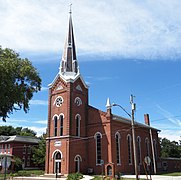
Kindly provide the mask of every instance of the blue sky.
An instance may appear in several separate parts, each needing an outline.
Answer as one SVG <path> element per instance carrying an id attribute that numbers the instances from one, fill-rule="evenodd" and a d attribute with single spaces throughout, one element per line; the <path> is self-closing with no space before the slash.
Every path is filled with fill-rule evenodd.
<path id="1" fill-rule="evenodd" d="M 181 0 L 148 0 L 144 1 L 138 0 L 112 0 L 111 3 L 107 0 L 92 1 L 86 0 L 74 0 L 70 1 L 64 0 L 0 0 L 0 20 L 2 25 L 0 31 L 0 43 L 3 48 L 7 47 L 19 52 L 21 57 L 27 57 L 38 70 L 42 79 L 42 91 L 34 95 L 33 99 L 30 103 L 30 110 L 27 115 L 22 111 L 18 111 L 11 115 L 6 123 L 0 121 L 0 125 L 7 125 L 27 127 L 36 131 L 38 135 L 45 131 L 47 122 L 48 86 L 57 74 L 61 57 L 68 25 L 68 20 L 69 2 L 73 3 L 73 20 L 78 60 L 81 74 L 89 86 L 89 104 L 106 112 L 105 104 L 108 96 L 112 102 L 120 104 L 128 111 L 130 111 L 129 97 L 131 93 L 136 96 L 135 101 L 137 107 L 135 119 L 139 122 L 144 123 L 143 116 L 145 112 L 150 114 L 151 125 L 161 130 L 160 137 L 165 137 L 171 140 L 180 140 L 181 132 L 181 79 L 180 81 L 181 73 L 180 69 L 181 65 Z M 113 113 L 127 117 L 127 115 L 118 108 L 114 106 Z"/>

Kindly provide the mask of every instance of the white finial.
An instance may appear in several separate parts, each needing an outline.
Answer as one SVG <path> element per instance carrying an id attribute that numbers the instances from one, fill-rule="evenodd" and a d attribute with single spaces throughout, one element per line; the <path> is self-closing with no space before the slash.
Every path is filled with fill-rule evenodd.
<path id="1" fill-rule="evenodd" d="M 111 99 L 107 98 L 106 108 L 109 109 L 111 109 L 111 105 L 110 100 Z"/>

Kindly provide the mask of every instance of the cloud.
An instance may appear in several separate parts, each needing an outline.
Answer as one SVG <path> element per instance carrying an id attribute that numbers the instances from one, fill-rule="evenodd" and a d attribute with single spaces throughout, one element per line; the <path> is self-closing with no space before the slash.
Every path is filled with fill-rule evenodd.
<path id="1" fill-rule="evenodd" d="M 50 88 L 47 87 L 41 87 L 41 91 L 46 91 Z"/>
<path id="2" fill-rule="evenodd" d="M 177 126 L 181 127 L 181 120 L 175 117 L 174 116 L 173 114 L 161 107 L 162 106 L 157 105 L 157 107 L 160 111 L 161 114 L 169 121 L 173 124 Z"/>
<path id="3" fill-rule="evenodd" d="M 175 141 L 179 142 L 180 139 L 181 141 L 181 135 L 180 137 L 181 133 L 181 130 L 173 130 L 175 131 L 171 130 L 162 130 L 159 135 L 159 137 L 164 138 L 166 138 L 170 140 L 171 141 Z"/>
<path id="4" fill-rule="evenodd" d="M 88 0 L 83 1 L 79 0 L 76 0 L 73 6 L 73 18 L 76 41 L 77 48 L 80 55 L 87 54 L 96 54 L 104 56 L 120 56 L 120 59 L 147 59 L 152 60 L 156 59 L 173 60 L 178 60 L 181 56 L 181 10 L 181 4 L 180 0 L 138 1 L 126 0 L 114 0 L 111 2 L 103 0 L 98 1 L 92 0 L 91 2 Z M 20 1 L 16 0 L 0 0 L 0 20 L 2 25 L 0 33 L 1 45 L 4 47 L 8 47 L 22 52 L 29 51 L 35 54 L 44 53 L 48 54 L 52 52 L 62 51 L 68 24 L 68 4 L 66 0 L 55 0 L 54 2 L 46 0 L 30 0 L 24 0 Z"/>
<path id="5" fill-rule="evenodd" d="M 38 120 L 40 121 L 36 121 L 35 123 L 45 125 L 47 125 L 47 120 Z"/>
<path id="6" fill-rule="evenodd" d="M 27 119 L 28 120 L 20 119 L 11 119 L 13 118 L 9 119 L 8 118 L 7 122 L 2 122 L 2 124 L 0 125 L 4 126 L 8 126 L 19 127 L 28 128 L 36 132 L 37 134 L 37 136 L 41 136 L 42 134 L 46 132 L 47 124 L 47 120 L 38 120 L 34 121 L 36 120 L 32 121 L 31 119 L 31 121 Z M 31 122 L 31 124 L 28 123 Z M 37 124 L 35 125 L 34 125 L 32 124 Z M 36 125 L 38 124 L 40 125 Z"/>
<path id="7" fill-rule="evenodd" d="M 30 100 L 30 105 L 43 105 L 47 106 L 48 105 L 48 101 L 42 100 Z"/>
<path id="8" fill-rule="evenodd" d="M 44 134 L 42 133 L 46 133 L 46 129 L 47 127 L 46 126 L 42 127 L 30 126 L 28 128 L 36 132 L 37 134 L 37 136 L 40 136 Z"/>
<path id="9" fill-rule="evenodd" d="M 153 124 L 155 125 L 154 126 L 160 129 L 161 129 L 161 131 L 159 135 L 162 138 L 166 138 L 172 141 L 177 141 L 181 140 L 180 137 L 181 139 L 181 120 L 177 118 L 171 113 L 163 108 L 159 105 L 157 105 L 157 107 L 161 115 L 162 114 L 164 118 L 165 116 L 165 121 L 162 123 L 158 122 Z M 161 120 L 163 120 L 162 118 Z"/>

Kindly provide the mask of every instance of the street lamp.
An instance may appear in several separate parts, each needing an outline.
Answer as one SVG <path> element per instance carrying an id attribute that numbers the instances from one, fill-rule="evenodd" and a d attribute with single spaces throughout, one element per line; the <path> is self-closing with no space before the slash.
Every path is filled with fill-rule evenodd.
<path id="1" fill-rule="evenodd" d="M 120 105 L 113 103 L 112 106 L 117 106 L 121 108 L 131 119 L 132 133 L 133 140 L 133 144 L 134 160 L 134 164 L 135 170 L 136 180 L 138 180 L 138 172 L 137 157 L 136 147 L 135 132 L 134 117 L 134 112 L 136 108 L 136 105 L 133 101 L 133 97 L 135 96 L 131 95 L 130 97 L 130 101 L 132 112 L 131 114 L 129 113 Z"/>

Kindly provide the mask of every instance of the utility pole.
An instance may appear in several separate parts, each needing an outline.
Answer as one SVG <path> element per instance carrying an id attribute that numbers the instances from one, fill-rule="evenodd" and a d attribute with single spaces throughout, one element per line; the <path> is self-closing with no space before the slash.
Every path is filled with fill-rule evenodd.
<path id="1" fill-rule="evenodd" d="M 137 156 L 136 145 L 135 132 L 134 117 L 134 112 L 136 108 L 136 105 L 133 101 L 134 96 L 132 94 L 130 97 L 130 102 L 132 111 L 131 118 L 132 133 L 133 143 L 134 158 L 134 162 L 135 170 L 136 180 L 138 180 L 138 171 Z"/>
<path id="2" fill-rule="evenodd" d="M 150 127 L 150 134 L 151 144 L 152 152 L 153 160 L 154 174 L 158 173 L 157 172 L 156 165 L 155 152 L 153 141 L 152 131 Z"/>

